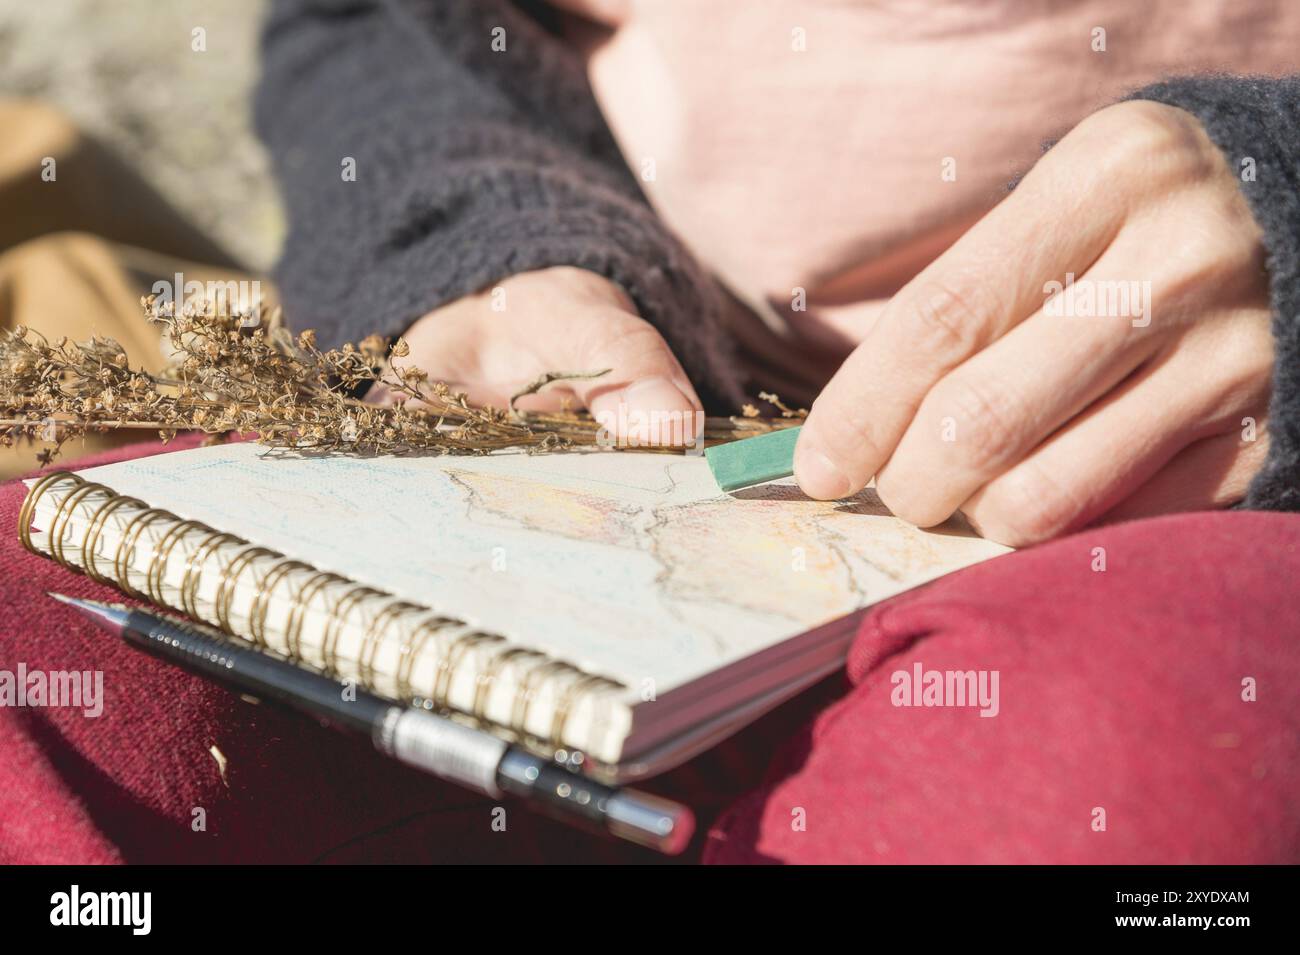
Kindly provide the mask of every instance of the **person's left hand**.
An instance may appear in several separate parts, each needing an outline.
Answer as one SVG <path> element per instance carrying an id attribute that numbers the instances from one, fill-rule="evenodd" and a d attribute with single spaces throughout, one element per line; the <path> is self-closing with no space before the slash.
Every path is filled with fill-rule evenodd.
<path id="1" fill-rule="evenodd" d="M 1239 500 L 1267 453 L 1264 429 L 1273 354 L 1262 237 L 1228 163 L 1192 115 L 1165 105 L 1133 100 L 1090 116 L 1045 155 L 1012 193 L 895 296 L 816 401 L 799 439 L 794 469 L 799 484 L 812 498 L 837 499 L 861 490 L 874 475 L 880 499 L 896 514 L 922 527 L 941 522 L 960 509 L 984 536 L 1018 547 L 1095 522 L 1186 509 L 1221 507 Z"/>

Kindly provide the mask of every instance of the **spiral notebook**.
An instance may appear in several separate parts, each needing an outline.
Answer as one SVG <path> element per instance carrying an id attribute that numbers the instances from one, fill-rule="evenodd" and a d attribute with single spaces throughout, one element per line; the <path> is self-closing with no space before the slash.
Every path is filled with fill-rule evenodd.
<path id="1" fill-rule="evenodd" d="M 840 666 L 853 632 L 852 612 L 912 586 L 1007 550 L 954 525 L 923 532 L 891 516 L 870 490 L 843 502 L 811 502 L 788 480 L 728 495 L 719 492 L 702 457 L 635 452 L 501 453 L 476 457 L 420 456 L 383 457 L 311 456 L 238 443 L 156 456 L 31 480 L 19 528 L 28 548 L 151 603 L 181 611 L 273 652 L 397 700 L 450 712 L 546 754 L 581 752 L 591 773 L 618 782 L 655 774 L 700 752 Z"/>

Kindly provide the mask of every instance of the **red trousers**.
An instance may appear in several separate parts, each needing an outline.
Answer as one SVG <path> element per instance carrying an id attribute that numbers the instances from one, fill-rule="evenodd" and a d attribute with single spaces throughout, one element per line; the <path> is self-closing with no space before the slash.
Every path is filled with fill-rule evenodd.
<path id="1" fill-rule="evenodd" d="M 828 681 L 699 759 L 647 786 L 694 805 L 704 825 L 688 858 L 709 862 L 1296 863 L 1300 855 L 1300 515 L 1231 512 L 1189 514 L 1094 530 L 978 566 L 878 606 L 864 616 L 844 677 Z M 15 530 L 23 486 L 11 482 L 0 491 L 0 619 L 0 670 L 102 670 L 105 700 L 101 716 L 55 707 L 0 707 L 0 862 L 239 861 L 655 861 L 647 852 L 569 830 L 510 802 L 499 804 L 392 764 L 358 740 L 327 732 L 301 716 L 251 703 L 122 645 L 47 599 L 47 589 L 111 600 L 115 593 L 21 550 Z M 152 445 L 98 459 L 160 451 Z"/>

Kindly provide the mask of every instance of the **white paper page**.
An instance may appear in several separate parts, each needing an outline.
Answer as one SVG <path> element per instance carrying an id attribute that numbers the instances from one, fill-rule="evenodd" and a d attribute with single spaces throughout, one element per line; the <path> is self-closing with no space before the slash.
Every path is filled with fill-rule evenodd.
<path id="1" fill-rule="evenodd" d="M 1000 545 L 952 532 L 924 533 L 886 514 L 871 491 L 840 504 L 809 501 L 788 481 L 727 496 L 718 490 L 702 457 L 628 452 L 387 457 L 301 456 L 244 443 L 152 456 L 80 473 L 117 491 L 425 606 L 637 689 L 663 693 L 733 661 L 942 573 L 1006 551 Z"/>

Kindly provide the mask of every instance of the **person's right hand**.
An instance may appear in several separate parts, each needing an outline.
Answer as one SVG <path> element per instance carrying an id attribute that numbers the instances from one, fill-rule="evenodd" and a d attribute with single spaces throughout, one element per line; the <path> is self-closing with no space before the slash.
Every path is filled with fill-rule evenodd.
<path id="1" fill-rule="evenodd" d="M 684 417 L 691 427 L 702 414 L 701 404 L 683 369 L 658 331 L 637 315 L 633 302 L 620 287 L 595 273 L 572 267 L 556 267 L 514 275 L 489 289 L 463 297 L 420 317 L 403 336 L 410 353 L 392 359 L 394 367 L 415 366 L 455 390 L 465 392 L 472 403 L 506 409 L 512 397 L 544 373 L 610 371 L 598 377 L 554 382 L 539 393 L 518 399 L 518 409 L 536 411 L 586 408 L 622 442 L 672 444 L 671 429 L 646 428 L 644 423 Z M 366 400 L 385 402 L 395 400 L 391 392 L 376 385 Z"/>

